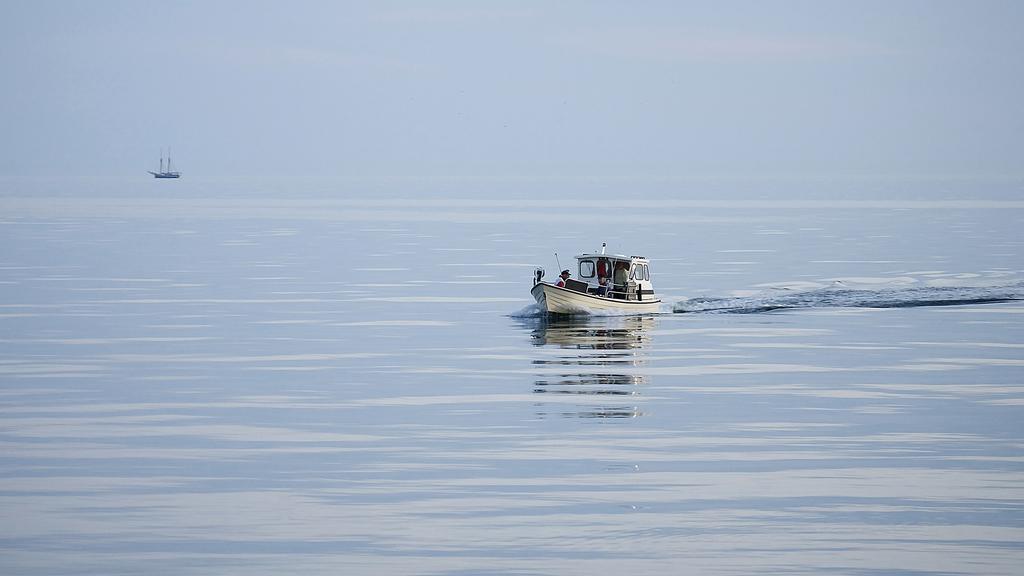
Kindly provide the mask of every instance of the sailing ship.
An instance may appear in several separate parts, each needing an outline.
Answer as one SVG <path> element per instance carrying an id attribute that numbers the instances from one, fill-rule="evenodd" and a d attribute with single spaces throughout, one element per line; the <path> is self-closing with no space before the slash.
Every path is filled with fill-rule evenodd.
<path id="1" fill-rule="evenodd" d="M 170 151 L 168 148 L 166 166 L 165 170 L 163 152 L 161 149 L 160 163 L 160 167 L 158 172 L 149 171 L 154 177 L 159 179 L 176 178 L 180 178 L 180 172 L 172 170 Z"/>

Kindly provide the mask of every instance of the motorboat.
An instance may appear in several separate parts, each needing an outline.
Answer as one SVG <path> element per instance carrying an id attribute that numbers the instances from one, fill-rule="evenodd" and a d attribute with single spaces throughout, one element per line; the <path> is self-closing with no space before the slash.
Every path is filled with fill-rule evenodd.
<path id="1" fill-rule="evenodd" d="M 606 244 L 602 243 L 601 253 L 586 253 L 576 256 L 576 278 L 572 278 L 572 272 L 568 271 L 570 277 L 554 282 L 543 281 L 544 273 L 543 267 L 535 269 L 531 293 L 543 312 L 556 315 L 601 314 L 635 314 L 659 312 L 661 301 L 653 290 L 648 259 L 644 256 L 608 254 Z"/>

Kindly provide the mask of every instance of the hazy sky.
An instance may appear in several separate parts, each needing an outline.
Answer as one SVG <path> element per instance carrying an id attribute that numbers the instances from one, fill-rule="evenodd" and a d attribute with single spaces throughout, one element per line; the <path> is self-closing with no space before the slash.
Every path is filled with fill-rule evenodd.
<path id="1" fill-rule="evenodd" d="M 448 179 L 581 179 L 684 178 L 699 176 L 943 176 L 1020 177 L 1024 169 L 1024 1 L 596 2 L 411 2 L 89 1 L 1 0 L 0 5 L 0 177 L 117 177 L 155 168 L 160 148 L 171 145 L 179 168 L 191 178 L 248 176 L 353 178 L 357 180 Z"/>

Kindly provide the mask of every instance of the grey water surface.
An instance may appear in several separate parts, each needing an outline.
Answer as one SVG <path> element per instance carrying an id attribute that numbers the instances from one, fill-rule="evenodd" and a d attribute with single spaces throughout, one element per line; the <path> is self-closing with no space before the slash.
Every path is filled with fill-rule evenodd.
<path id="1" fill-rule="evenodd" d="M 662 202 L 626 214 L 579 202 L 189 199 L 1 198 L 0 220 L 0 571 L 4 574 L 831 574 L 1020 574 L 1024 556 L 1024 205 L 1016 202 Z M 605 241 L 611 250 L 651 257 L 654 284 L 665 300 L 661 315 L 546 320 L 535 313 L 528 291 L 534 266 L 553 271 Z"/>

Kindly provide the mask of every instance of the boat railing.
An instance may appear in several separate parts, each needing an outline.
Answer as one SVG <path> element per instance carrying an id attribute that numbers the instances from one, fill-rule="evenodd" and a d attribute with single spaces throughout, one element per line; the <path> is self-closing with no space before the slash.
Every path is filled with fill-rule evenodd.
<path id="1" fill-rule="evenodd" d="M 595 287 L 583 282 L 571 285 L 570 282 L 578 282 L 573 280 L 566 281 L 566 287 L 581 292 L 596 296 L 600 296 L 608 298 L 633 301 L 642 300 L 639 289 L 634 282 L 630 282 L 626 285 L 613 285 L 607 292 L 602 293 L 600 287 Z"/>
<path id="2" fill-rule="evenodd" d="M 623 285 L 615 285 L 608 293 L 608 297 L 612 298 L 628 300 L 642 300 L 637 284 L 634 282 L 630 281 Z"/>

